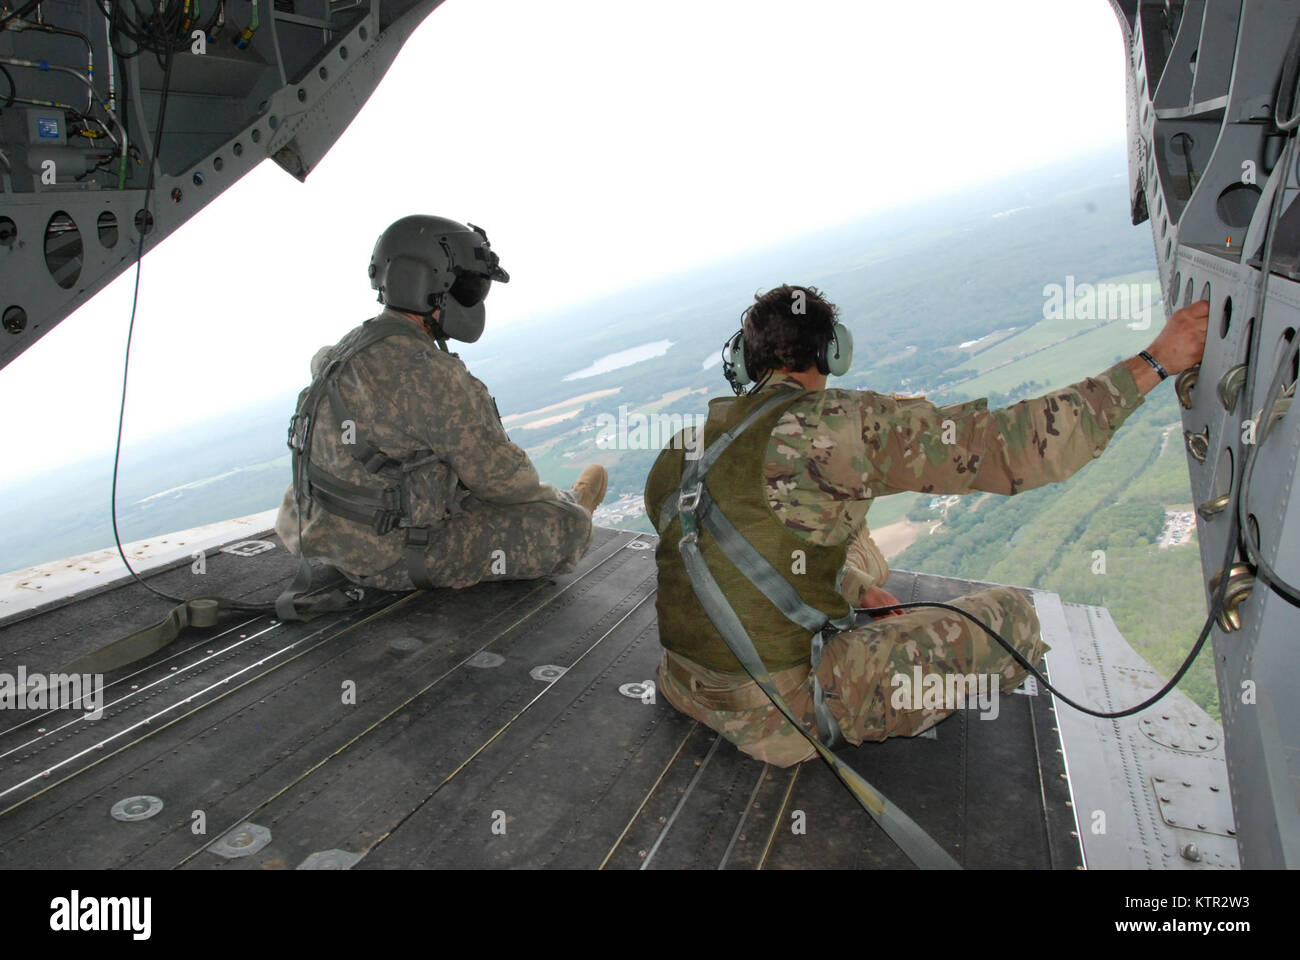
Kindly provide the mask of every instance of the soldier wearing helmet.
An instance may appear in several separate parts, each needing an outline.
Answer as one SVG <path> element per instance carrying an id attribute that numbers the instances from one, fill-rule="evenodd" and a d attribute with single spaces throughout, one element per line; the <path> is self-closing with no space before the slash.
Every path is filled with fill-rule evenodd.
<path id="1" fill-rule="evenodd" d="M 543 484 L 525 452 L 508 439 L 489 391 L 447 347 L 447 340 L 475 343 L 485 327 L 484 302 L 493 283 L 510 280 L 482 229 L 433 216 L 409 216 L 395 222 L 377 239 L 368 272 L 384 310 L 312 358 L 312 383 L 302 391 L 289 433 L 294 475 L 280 508 L 275 530 L 291 553 L 325 559 L 358 584 L 390 590 L 460 587 L 491 579 L 528 579 L 572 570 L 590 542 L 591 513 L 604 497 L 607 478 L 602 466 L 588 467 L 570 491 Z"/>

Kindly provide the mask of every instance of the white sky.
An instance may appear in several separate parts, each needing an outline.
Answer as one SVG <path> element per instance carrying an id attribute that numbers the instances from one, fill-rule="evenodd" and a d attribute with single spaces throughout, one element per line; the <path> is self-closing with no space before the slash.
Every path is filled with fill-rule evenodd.
<path id="1" fill-rule="evenodd" d="M 488 324 L 499 325 L 866 215 L 1095 151 L 1125 137 L 1124 56 L 1118 23 L 1105 0 L 955 0 L 910 4 L 833 0 L 662 0 L 653 4 L 588 0 L 448 0 L 419 27 L 357 119 L 303 185 L 267 160 L 145 257 L 132 358 L 126 442 L 225 415 L 305 385 L 311 354 L 378 310 L 365 273 L 374 240 L 389 222 L 415 211 L 473 221 L 486 229 L 513 282 L 495 286 L 488 304 Z M 47 467 L 112 447 L 133 268 L 0 373 L 0 409 L 8 410 L 6 448 L 30 454 L 0 464 L 0 482 Z"/>

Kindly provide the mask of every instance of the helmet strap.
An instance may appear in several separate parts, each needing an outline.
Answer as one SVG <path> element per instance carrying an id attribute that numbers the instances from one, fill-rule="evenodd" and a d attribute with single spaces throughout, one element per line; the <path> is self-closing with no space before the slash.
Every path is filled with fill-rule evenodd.
<path id="1" fill-rule="evenodd" d="M 432 337 L 443 352 L 449 352 L 446 342 L 447 336 L 441 325 L 440 321 L 434 319 L 433 314 L 442 307 L 442 297 L 439 297 L 437 303 L 426 313 L 421 314 L 422 325 L 428 334 Z"/>

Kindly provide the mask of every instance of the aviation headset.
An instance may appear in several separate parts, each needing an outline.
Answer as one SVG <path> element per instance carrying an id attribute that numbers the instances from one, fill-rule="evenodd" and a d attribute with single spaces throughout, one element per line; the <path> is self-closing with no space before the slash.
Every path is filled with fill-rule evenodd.
<path id="1" fill-rule="evenodd" d="M 837 321 L 832 324 L 831 336 L 818 343 L 816 354 L 816 369 L 822 374 L 843 376 L 851 366 L 853 347 L 852 334 L 846 326 Z M 754 371 L 747 355 L 747 346 L 744 334 L 744 325 L 748 318 L 748 308 L 742 315 L 742 327 L 723 346 L 723 373 L 736 395 L 742 394 L 746 386 L 755 382 L 754 373 L 764 374 L 771 371 Z"/>

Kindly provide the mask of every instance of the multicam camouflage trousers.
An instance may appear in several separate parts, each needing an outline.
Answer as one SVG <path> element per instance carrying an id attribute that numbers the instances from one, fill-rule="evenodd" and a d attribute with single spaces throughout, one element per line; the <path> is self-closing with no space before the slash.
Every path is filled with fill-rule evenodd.
<path id="1" fill-rule="evenodd" d="M 925 687 L 924 677 L 936 674 L 946 689 L 949 677 L 997 676 L 999 693 L 1010 693 L 1028 673 L 979 627 L 958 614 L 939 608 L 914 608 L 899 616 L 886 617 L 834 637 L 827 645 L 817 675 L 845 740 L 852 744 L 920 734 L 954 712 L 951 706 L 936 706 L 912 692 L 918 668 Z M 787 722 L 748 676 L 710 670 L 666 651 L 659 672 L 659 688 L 674 707 L 725 736 L 746 754 L 782 768 L 816 756 L 811 743 Z M 1036 664 L 1049 648 L 1040 637 L 1039 623 L 1031 602 L 1016 588 L 996 587 L 951 600 L 951 604 L 972 614 L 1010 642 L 1031 663 Z M 815 734 L 811 674 L 806 664 L 772 675 L 777 687 L 805 728 Z M 895 678 L 907 677 L 907 691 Z M 724 702 L 733 709 L 714 709 Z"/>
<path id="2" fill-rule="evenodd" d="M 434 586 L 459 588 L 490 580 L 524 580 L 571 571 L 584 554 L 591 539 L 591 515 L 576 502 L 570 490 L 557 490 L 559 500 L 497 505 L 469 497 L 462 502 L 459 510 L 431 531 L 431 539 L 426 554 L 426 568 Z M 396 591 L 414 589 L 404 559 L 374 575 L 351 578 L 363 586 Z"/>

